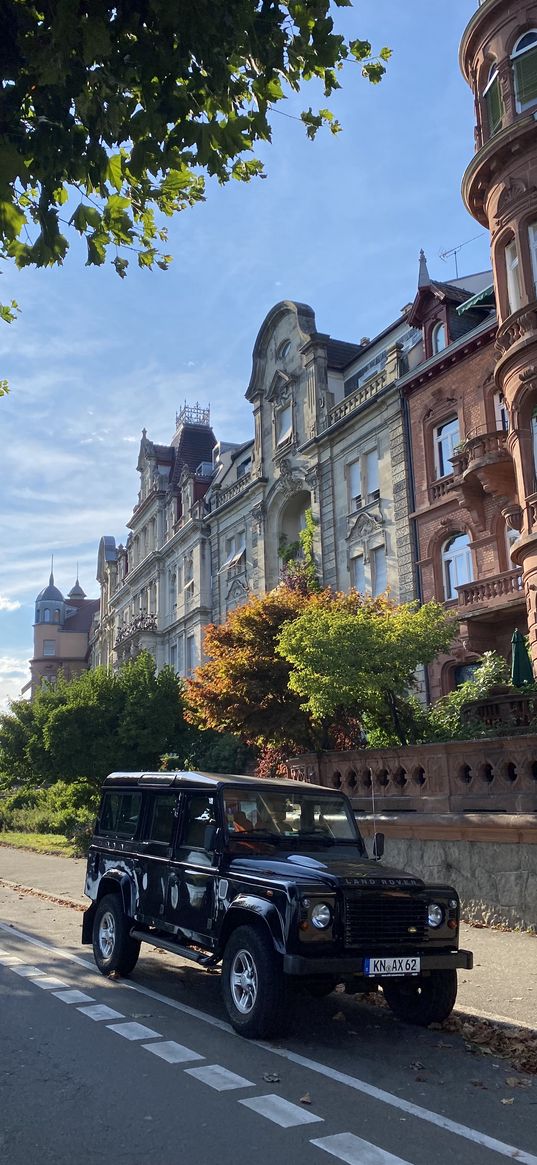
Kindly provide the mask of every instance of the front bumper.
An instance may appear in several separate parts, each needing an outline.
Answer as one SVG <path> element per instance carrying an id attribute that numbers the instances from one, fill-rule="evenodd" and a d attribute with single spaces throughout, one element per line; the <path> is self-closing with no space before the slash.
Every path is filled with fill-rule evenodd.
<path id="1" fill-rule="evenodd" d="M 341 976 L 342 979 L 364 975 L 364 958 L 360 956 L 309 957 L 286 954 L 283 959 L 283 970 L 288 975 L 313 977 L 317 975 Z M 419 955 L 421 960 L 421 971 L 456 969 L 473 969 L 473 955 L 471 951 L 462 950 L 443 952 L 429 952 L 414 950 L 413 951 L 397 952 L 403 955 Z M 381 952 L 374 952 L 376 956 L 381 957 Z M 376 981 L 373 977 L 369 980 L 372 983 Z"/>

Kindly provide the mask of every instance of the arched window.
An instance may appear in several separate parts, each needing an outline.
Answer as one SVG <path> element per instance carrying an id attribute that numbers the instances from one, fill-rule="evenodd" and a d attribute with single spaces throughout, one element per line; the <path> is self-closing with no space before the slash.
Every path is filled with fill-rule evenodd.
<path id="1" fill-rule="evenodd" d="M 518 112 L 520 112 L 531 106 L 537 102 L 537 30 L 529 30 L 515 44 L 512 55 L 515 91 Z"/>
<path id="2" fill-rule="evenodd" d="M 505 257 L 508 295 L 508 304 L 510 313 L 516 311 L 521 305 L 521 292 L 520 283 L 519 260 L 516 242 L 513 238 L 505 247 Z"/>
<path id="3" fill-rule="evenodd" d="M 446 348 L 447 344 L 446 330 L 444 324 L 436 324 L 432 332 L 432 350 L 433 354 L 438 354 Z"/>
<path id="4" fill-rule="evenodd" d="M 49 609 L 45 609 L 44 611 L 43 620 L 47 623 L 51 621 L 51 613 Z"/>
<path id="5" fill-rule="evenodd" d="M 489 136 L 491 136 L 501 128 L 503 116 L 502 104 L 498 73 L 497 64 L 493 63 L 489 72 L 487 83 L 483 91 L 483 97 L 487 113 L 487 119 Z"/>
<path id="6" fill-rule="evenodd" d="M 444 589 L 445 599 L 449 601 L 458 598 L 457 587 L 473 581 L 473 567 L 468 534 L 461 533 L 453 536 L 444 545 L 442 549 L 442 557 L 444 581 Z"/>
<path id="7" fill-rule="evenodd" d="M 450 459 L 455 448 L 460 442 L 459 422 L 457 417 L 453 417 L 443 423 L 434 430 L 434 447 L 436 477 L 439 479 L 453 473 L 453 468 Z"/>

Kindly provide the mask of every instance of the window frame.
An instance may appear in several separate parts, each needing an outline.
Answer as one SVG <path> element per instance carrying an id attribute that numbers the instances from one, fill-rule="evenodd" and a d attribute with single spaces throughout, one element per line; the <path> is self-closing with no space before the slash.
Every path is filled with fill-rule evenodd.
<path id="1" fill-rule="evenodd" d="M 511 63 L 513 75 L 513 86 L 517 112 L 521 113 L 537 104 L 537 28 L 528 29 L 517 39 L 511 53 Z M 535 89 L 535 95 L 528 101 L 522 102 L 519 95 L 520 91 L 520 79 L 517 68 L 517 63 L 530 53 L 535 53 L 536 76 Z M 535 40 L 524 48 L 519 48 L 522 41 L 531 34 L 534 36 Z"/>
<path id="2" fill-rule="evenodd" d="M 442 575 L 443 583 L 444 601 L 449 602 L 458 601 L 458 594 L 457 587 L 467 585 L 475 581 L 474 564 L 470 541 L 470 534 L 463 530 L 451 534 L 441 547 Z M 463 557 L 469 568 L 468 573 L 469 577 L 458 579 L 457 574 L 453 574 L 449 569 L 452 563 L 461 561 Z M 466 538 L 466 545 L 450 557 L 448 553 L 450 548 L 459 538 Z"/>
<path id="3" fill-rule="evenodd" d="M 522 289 L 520 275 L 520 259 L 519 250 L 514 236 L 505 244 L 504 251 L 504 257 L 506 277 L 508 310 L 511 315 L 522 307 Z"/>
<path id="4" fill-rule="evenodd" d="M 447 337 L 447 330 L 445 322 L 441 321 L 437 321 L 434 325 L 431 331 L 431 350 L 433 356 L 441 354 L 448 346 Z M 443 342 L 441 346 L 438 343 L 438 338 L 441 334 L 443 337 Z"/>
<path id="5" fill-rule="evenodd" d="M 43 639 L 43 658 L 51 658 L 55 657 L 57 653 L 56 648 L 57 644 L 55 639 Z M 53 650 L 46 650 L 48 644 L 49 649 L 51 646 Z"/>
<path id="6" fill-rule="evenodd" d="M 293 434 L 293 411 L 292 402 L 288 401 L 287 403 L 283 404 L 275 410 L 275 439 L 276 447 L 279 448 L 287 444 L 292 440 Z M 287 413 L 289 413 L 289 424 L 282 432 L 281 428 L 281 418 Z"/>
<path id="7" fill-rule="evenodd" d="M 372 547 L 370 551 L 371 573 L 371 593 L 374 598 L 381 596 L 386 592 L 388 585 L 388 560 L 386 544 L 383 543 L 378 546 Z M 382 555 L 383 569 L 381 576 L 385 584 L 380 586 L 378 580 L 379 571 L 378 568 L 378 555 Z"/>
<path id="8" fill-rule="evenodd" d="M 528 243 L 530 254 L 530 258 L 533 281 L 534 292 L 537 297 L 537 220 L 529 223 L 527 228 L 528 236 Z"/>
<path id="9" fill-rule="evenodd" d="M 488 136 L 491 137 L 502 128 L 504 112 L 497 62 L 493 62 L 489 71 L 487 82 L 482 92 L 482 98 L 484 102 L 487 116 L 487 122 Z M 491 95 L 494 87 L 494 92 L 497 96 L 499 117 L 499 120 L 493 124 L 491 105 L 492 103 Z"/>
<path id="10" fill-rule="evenodd" d="M 353 555 L 350 561 L 350 575 L 352 588 L 361 594 L 367 594 L 365 575 L 365 556 L 362 552 L 355 555 Z M 362 577 L 363 587 L 361 588 L 357 585 L 358 581 L 357 576 L 356 578 L 357 572 L 358 562 L 360 565 L 359 569 Z"/>
<path id="11" fill-rule="evenodd" d="M 460 423 L 458 413 L 453 415 L 434 427 L 433 433 L 434 447 L 434 462 L 436 477 L 436 481 L 453 475 L 453 466 L 446 470 L 445 465 L 449 458 L 444 451 L 444 443 L 447 450 L 448 442 L 442 440 L 441 435 L 442 430 L 455 422 L 457 426 L 457 441 L 451 441 L 451 454 L 460 442 Z"/>

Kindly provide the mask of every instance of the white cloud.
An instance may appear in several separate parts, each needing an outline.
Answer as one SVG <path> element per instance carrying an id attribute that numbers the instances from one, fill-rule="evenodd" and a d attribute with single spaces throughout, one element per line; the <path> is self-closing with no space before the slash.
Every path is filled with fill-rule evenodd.
<path id="1" fill-rule="evenodd" d="M 0 595 L 0 611 L 10 612 L 16 610 L 21 607 L 21 603 L 16 600 L 11 600 L 4 596 L 5 595 Z"/>
<path id="2" fill-rule="evenodd" d="M 22 688 L 30 678 L 29 666 L 28 662 L 32 654 L 31 647 L 15 655 L 9 656 L 0 656 L 0 711 L 9 711 L 10 701 L 20 697 Z"/>

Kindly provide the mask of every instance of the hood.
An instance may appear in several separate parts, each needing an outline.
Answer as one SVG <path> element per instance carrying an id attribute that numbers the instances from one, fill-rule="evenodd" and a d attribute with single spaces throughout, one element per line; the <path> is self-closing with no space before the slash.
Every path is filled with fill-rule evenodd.
<path id="1" fill-rule="evenodd" d="M 343 887 L 406 888 L 421 888 L 424 884 L 423 880 L 409 873 L 361 856 L 337 856 L 338 853 L 291 851 L 275 855 L 250 857 L 236 855 L 231 858 L 229 872 L 247 874 L 273 879 L 291 880 L 310 885 L 317 882 L 321 885 L 338 885 Z"/>

